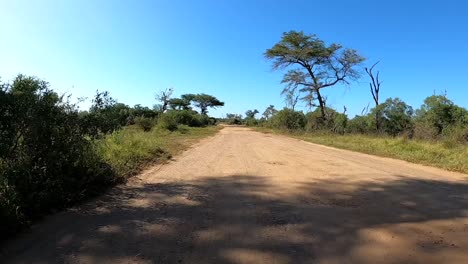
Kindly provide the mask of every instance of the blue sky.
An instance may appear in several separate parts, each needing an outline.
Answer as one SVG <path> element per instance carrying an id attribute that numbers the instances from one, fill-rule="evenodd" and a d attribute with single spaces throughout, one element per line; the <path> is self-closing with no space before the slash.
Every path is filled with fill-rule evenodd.
<path id="1" fill-rule="evenodd" d="M 10 80 L 18 73 L 37 76 L 50 82 L 53 88 L 61 92 L 71 93 L 75 97 L 92 97 L 96 90 L 107 90 L 119 101 L 130 105 L 139 104 L 151 106 L 155 103 L 154 94 L 167 87 L 174 87 L 176 95 L 202 92 L 214 95 L 226 103 L 225 107 L 209 112 L 216 117 L 228 113 L 243 113 L 248 109 L 257 108 L 262 112 L 270 103 L 281 109 L 284 104 L 280 95 L 282 72 L 271 71 L 271 63 L 264 59 L 263 53 L 277 42 L 284 31 L 297 30 L 316 34 L 328 43 L 335 42 L 357 50 L 368 59 L 367 65 L 379 60 L 382 81 L 381 98 L 399 97 L 415 107 L 419 107 L 426 96 L 446 91 L 449 97 L 461 106 L 468 107 L 468 95 L 465 77 L 468 73 L 468 2 L 448 0 L 440 1 L 372 1 L 368 0 L 304 1 L 281 1 L 263 0 L 249 1 L 205 0 L 191 1 L 172 0 L 156 1 L 84 0 L 76 1 L 28 0 L 0 0 L 0 75 L 4 81 Z M 340 110 L 346 105 L 350 115 L 358 114 L 372 99 L 369 91 L 367 75 L 348 86 L 337 86 L 324 90 L 329 105 Z"/>

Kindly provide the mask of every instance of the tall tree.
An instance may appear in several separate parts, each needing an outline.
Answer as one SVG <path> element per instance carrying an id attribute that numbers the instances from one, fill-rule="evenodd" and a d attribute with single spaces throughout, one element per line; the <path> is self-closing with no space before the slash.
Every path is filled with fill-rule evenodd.
<path id="1" fill-rule="evenodd" d="M 447 127 L 457 125 L 461 126 L 465 126 L 468 122 L 465 118 L 468 114 L 467 110 L 454 104 L 445 94 L 440 95 L 433 95 L 428 97 L 424 100 L 424 104 L 416 112 L 416 120 L 419 122 L 423 122 L 434 128 L 437 135 L 440 135 Z"/>
<path id="2" fill-rule="evenodd" d="M 326 107 L 324 98 L 321 92 L 323 88 L 330 87 L 340 83 L 344 83 L 348 84 L 350 80 L 359 78 L 359 72 L 354 68 L 365 60 L 356 50 L 350 49 L 344 49 L 340 44 L 332 44 L 328 46 L 315 35 L 306 35 L 302 32 L 292 31 L 284 32 L 280 41 L 264 53 L 265 57 L 273 61 L 273 68 L 278 69 L 296 66 L 298 67 L 290 70 L 286 73 L 282 82 L 287 84 L 286 89 L 298 89 L 304 95 L 302 98 L 312 105 L 312 101 L 316 99 L 319 104 L 322 120 L 326 119 Z"/>
<path id="3" fill-rule="evenodd" d="M 166 111 L 169 104 L 169 101 L 171 97 L 173 92 L 173 88 L 168 88 L 156 95 L 156 100 L 157 100 L 161 103 L 161 107 L 160 108 L 161 112 L 165 112 Z"/>
<path id="4" fill-rule="evenodd" d="M 365 68 L 366 73 L 368 74 L 371 80 L 372 81 L 368 84 L 370 85 L 370 90 L 374 100 L 376 109 L 375 114 L 375 122 L 377 131 L 381 130 L 380 129 L 380 123 L 381 115 L 379 105 L 379 95 L 381 82 L 379 78 L 380 71 L 377 71 L 376 75 L 374 75 L 373 71 L 374 67 L 380 62 L 377 62 L 374 64 L 369 68 Z"/>
<path id="5" fill-rule="evenodd" d="M 386 101 L 379 105 L 379 110 L 382 115 L 381 117 L 382 127 L 383 131 L 393 136 L 395 136 L 401 133 L 406 131 L 410 131 L 413 125 L 413 115 L 414 113 L 413 108 L 400 99 L 398 98 L 388 98 Z M 375 107 L 372 111 L 378 111 Z"/>
<path id="6" fill-rule="evenodd" d="M 216 97 L 206 94 L 195 94 L 197 95 L 193 95 L 193 99 L 191 100 L 195 103 L 193 104 L 200 109 L 201 114 L 207 115 L 208 111 L 208 108 L 215 108 L 220 106 L 224 106 L 224 102 L 219 101 Z"/>
<path id="7" fill-rule="evenodd" d="M 263 117 L 267 120 L 268 120 L 275 114 L 278 112 L 274 107 L 274 105 L 269 105 L 265 110 L 263 114 Z"/>
<path id="8" fill-rule="evenodd" d="M 259 113 L 260 112 L 256 109 L 252 110 L 248 110 L 245 112 L 246 118 L 255 118 L 255 115 Z"/>

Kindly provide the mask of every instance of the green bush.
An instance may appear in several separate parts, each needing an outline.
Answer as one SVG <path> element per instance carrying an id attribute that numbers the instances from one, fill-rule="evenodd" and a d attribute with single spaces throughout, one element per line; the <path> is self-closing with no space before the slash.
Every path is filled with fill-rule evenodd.
<path id="1" fill-rule="evenodd" d="M 303 130 L 306 124 L 306 119 L 305 115 L 301 112 L 300 112 L 285 108 L 285 109 L 278 111 L 269 121 L 269 125 L 274 128 L 284 129 L 289 130 Z"/>
<path id="2" fill-rule="evenodd" d="M 81 120 L 75 107 L 67 102 L 50 89 L 47 83 L 36 78 L 20 75 L 10 84 L 2 84 L 0 92 L 0 191 L 0 218 L 4 221 L 0 228 L 0 233 L 2 237 L 14 232 L 28 221 L 52 210 L 63 208 L 86 197 L 97 193 L 116 181 L 111 168 L 98 156 L 86 130 L 82 126 Z"/>
<path id="3" fill-rule="evenodd" d="M 164 129 L 171 131 L 176 131 L 179 124 L 179 123 L 176 116 L 173 114 L 167 113 L 165 113 L 161 115 L 158 121 L 158 127 Z"/>
<path id="4" fill-rule="evenodd" d="M 136 118 L 135 119 L 135 124 L 142 129 L 142 130 L 147 132 L 151 130 L 155 124 L 155 120 L 152 118 L 142 117 L 138 117 Z"/>
<path id="5" fill-rule="evenodd" d="M 257 126 L 259 123 L 257 119 L 253 118 L 246 118 L 244 122 L 246 126 Z"/>
<path id="6" fill-rule="evenodd" d="M 455 144 L 467 144 L 468 142 L 468 126 L 464 125 L 460 125 L 456 126 L 449 126 L 444 129 L 442 133 L 444 137 L 444 139 L 452 142 Z"/>
<path id="7" fill-rule="evenodd" d="M 372 118 L 370 115 L 364 116 L 360 116 L 358 115 L 348 121 L 346 130 L 351 133 L 358 133 L 365 134 L 374 131 L 374 128 Z"/>
<path id="8" fill-rule="evenodd" d="M 164 129 L 168 130 L 173 131 L 177 130 L 177 125 L 186 125 L 192 127 L 204 127 L 209 125 L 213 125 L 216 123 L 216 119 L 210 117 L 206 115 L 200 114 L 192 110 L 170 110 L 161 115 L 158 121 L 158 126 Z"/>

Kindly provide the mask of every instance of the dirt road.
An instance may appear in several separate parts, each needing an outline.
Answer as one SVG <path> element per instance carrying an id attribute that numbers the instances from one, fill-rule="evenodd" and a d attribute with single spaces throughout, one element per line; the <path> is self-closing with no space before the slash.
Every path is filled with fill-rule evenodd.
<path id="1" fill-rule="evenodd" d="M 227 127 L 214 137 L 204 140 L 168 164 L 151 168 L 125 186 L 120 186 L 97 200 L 71 210 L 50 216 L 4 248 L 1 263 L 232 263 L 468 263 L 468 175 L 452 173 L 399 161 L 330 148 L 280 136 L 257 133 L 244 128 Z"/>

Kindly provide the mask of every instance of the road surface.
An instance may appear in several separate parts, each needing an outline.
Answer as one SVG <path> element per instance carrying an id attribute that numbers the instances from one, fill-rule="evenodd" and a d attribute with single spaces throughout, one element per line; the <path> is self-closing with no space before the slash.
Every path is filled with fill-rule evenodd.
<path id="1" fill-rule="evenodd" d="M 239 127 L 226 127 L 215 136 L 202 141 L 166 165 L 152 167 L 125 185 L 117 187 L 98 199 L 68 211 L 49 216 L 3 248 L 3 263 L 230 263 L 468 263 L 468 175 L 453 173 L 400 161 L 335 149 L 280 136 L 260 133 Z"/>

